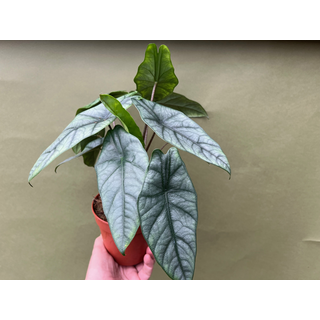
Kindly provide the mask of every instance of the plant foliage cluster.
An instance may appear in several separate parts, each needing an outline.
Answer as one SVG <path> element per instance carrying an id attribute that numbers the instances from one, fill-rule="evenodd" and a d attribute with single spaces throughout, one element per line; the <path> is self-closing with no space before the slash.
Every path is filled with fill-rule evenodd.
<path id="1" fill-rule="evenodd" d="M 84 164 L 94 167 L 97 175 L 98 188 L 102 201 L 103 208 L 109 224 L 113 238 L 118 249 L 123 255 L 140 225 L 144 237 L 159 264 L 172 279 L 193 279 L 196 254 L 196 232 L 198 216 L 197 209 L 197 195 L 184 163 L 179 154 L 178 149 L 191 153 L 209 163 L 216 165 L 231 174 L 230 166 L 226 157 L 217 143 L 207 135 L 201 127 L 190 118 L 209 116 L 201 105 L 178 93 L 173 92 L 178 83 L 171 60 L 169 48 L 162 44 L 158 50 L 156 44 L 149 44 L 146 50 L 144 60 L 140 65 L 134 80 L 137 89 L 131 92 L 119 91 L 104 94 L 88 105 L 77 110 L 75 118 L 63 131 L 57 139 L 43 152 L 31 170 L 29 177 L 29 182 L 57 157 L 67 150 L 72 148 L 75 155 L 59 164 L 55 170 L 62 164 L 78 157 L 83 157 Z M 154 150 L 150 160 L 147 153 L 155 134 L 172 146 L 165 155 L 159 148 Z M 131 106 L 136 107 L 145 125 L 142 133 L 128 111 Z M 148 142 L 148 128 L 154 131 Z M 122 125 L 114 125 L 117 118 Z"/>

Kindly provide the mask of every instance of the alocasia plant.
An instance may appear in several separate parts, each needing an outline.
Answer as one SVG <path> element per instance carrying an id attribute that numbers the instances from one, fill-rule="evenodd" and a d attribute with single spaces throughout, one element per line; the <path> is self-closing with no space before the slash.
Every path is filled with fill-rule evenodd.
<path id="1" fill-rule="evenodd" d="M 196 254 L 196 232 L 198 216 L 197 209 L 197 195 L 184 163 L 179 154 L 178 149 L 189 152 L 202 159 L 221 168 L 231 174 L 229 162 L 218 144 L 206 134 L 200 126 L 189 118 L 196 117 L 209 117 L 201 105 L 180 94 L 172 92 L 178 83 L 171 60 L 169 49 L 164 45 L 160 46 L 158 51 L 156 44 L 149 44 L 146 50 L 144 61 L 140 65 L 134 80 L 137 89 L 131 92 L 119 91 L 102 95 L 92 103 L 77 110 L 75 117 L 59 136 L 41 155 L 31 170 L 29 177 L 29 182 L 57 157 L 65 151 L 72 148 L 76 155 L 58 164 L 57 168 L 62 164 L 75 158 L 82 156 L 85 164 L 94 167 L 96 171 L 99 191 L 105 215 L 109 223 L 113 238 L 118 249 L 123 255 L 140 225 L 144 237 L 159 264 L 172 279 L 193 279 Z M 150 160 L 147 154 L 155 134 L 172 146 L 165 155 L 159 148 L 154 150 Z M 145 125 L 143 134 L 127 110 L 132 105 L 136 107 Z M 148 128 L 154 131 L 148 143 Z M 122 125 L 114 125 L 117 118 Z"/>

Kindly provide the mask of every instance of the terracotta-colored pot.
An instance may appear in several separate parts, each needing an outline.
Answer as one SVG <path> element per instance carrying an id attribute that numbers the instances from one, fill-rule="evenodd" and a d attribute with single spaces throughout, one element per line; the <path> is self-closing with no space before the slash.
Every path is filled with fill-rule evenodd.
<path id="1" fill-rule="evenodd" d="M 94 201 L 93 200 L 91 207 L 93 213 L 96 221 L 100 229 L 103 241 L 105 247 L 119 265 L 128 266 L 134 265 L 138 264 L 143 261 L 143 258 L 146 252 L 148 245 L 143 236 L 140 227 L 138 229 L 135 236 L 127 248 L 125 252 L 125 256 L 122 255 L 116 246 L 112 236 L 108 222 L 101 219 L 95 214 L 93 205 Z M 100 195 L 98 194 L 95 199 Z"/>

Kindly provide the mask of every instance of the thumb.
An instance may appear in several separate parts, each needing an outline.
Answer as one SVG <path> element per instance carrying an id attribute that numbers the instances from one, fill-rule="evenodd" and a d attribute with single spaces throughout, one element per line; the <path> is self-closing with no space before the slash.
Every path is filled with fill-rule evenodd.
<path id="1" fill-rule="evenodd" d="M 144 261 L 143 266 L 139 272 L 138 274 L 140 279 L 143 280 L 148 280 L 150 277 L 152 273 L 155 261 L 155 259 L 149 247 L 148 246 L 146 253 L 144 257 Z"/>

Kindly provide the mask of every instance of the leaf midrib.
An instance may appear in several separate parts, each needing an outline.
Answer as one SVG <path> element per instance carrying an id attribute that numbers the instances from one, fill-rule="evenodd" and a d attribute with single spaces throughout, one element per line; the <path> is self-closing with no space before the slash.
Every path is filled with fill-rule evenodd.
<path id="1" fill-rule="evenodd" d="M 170 209 L 167 192 L 165 192 L 164 196 L 165 196 L 166 214 L 168 221 L 168 222 L 174 243 L 174 247 L 176 252 L 177 257 L 180 267 L 181 270 L 184 277 L 185 278 L 186 278 L 182 264 L 177 246 L 177 244 L 174 230 L 173 225 L 170 214 Z M 171 275 L 174 276 L 174 275 L 175 274 Z"/>
<path id="2" fill-rule="evenodd" d="M 182 264 L 177 246 L 176 238 L 173 225 L 171 218 L 170 207 L 168 197 L 168 187 L 167 185 L 170 175 L 171 160 L 170 153 L 168 153 L 168 154 L 164 156 L 164 169 L 162 165 L 161 167 L 166 171 L 162 172 L 161 176 L 162 182 L 162 188 L 164 192 L 164 194 L 166 210 L 165 210 L 169 226 L 173 241 L 174 241 L 174 246 L 178 260 L 181 269 L 183 274 L 184 278 L 186 278 Z M 166 181 L 164 181 L 164 176 L 166 179 Z M 167 155 L 168 157 L 168 162 L 167 159 Z"/>
<path id="3" fill-rule="evenodd" d="M 121 157 L 120 162 L 121 172 L 122 178 L 121 191 L 123 196 L 122 197 L 122 205 L 123 209 L 122 222 L 123 220 L 122 227 L 123 236 L 125 233 L 125 198 L 125 189 L 124 182 L 125 174 L 124 157 Z M 126 242 L 123 237 L 123 241 L 122 245 L 125 246 Z"/>

